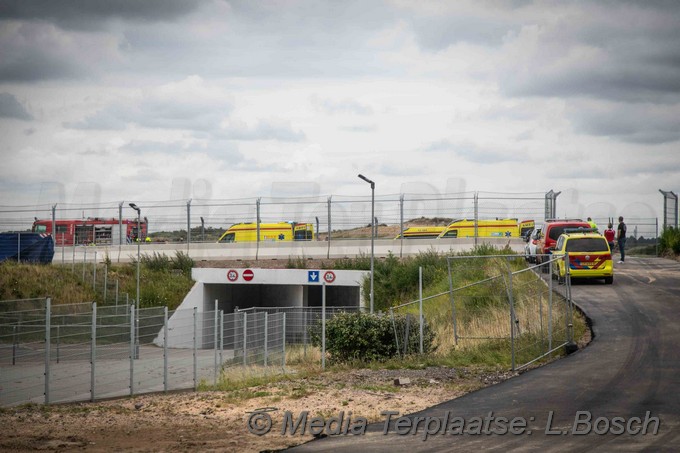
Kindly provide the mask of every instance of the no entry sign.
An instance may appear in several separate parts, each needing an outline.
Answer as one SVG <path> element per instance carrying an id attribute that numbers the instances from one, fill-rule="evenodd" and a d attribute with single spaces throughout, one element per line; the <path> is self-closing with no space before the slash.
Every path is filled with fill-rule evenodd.
<path id="1" fill-rule="evenodd" d="M 243 273 L 242 275 L 244 280 L 246 281 L 250 281 L 254 278 L 254 274 L 252 270 L 248 269 L 246 269 Z"/>

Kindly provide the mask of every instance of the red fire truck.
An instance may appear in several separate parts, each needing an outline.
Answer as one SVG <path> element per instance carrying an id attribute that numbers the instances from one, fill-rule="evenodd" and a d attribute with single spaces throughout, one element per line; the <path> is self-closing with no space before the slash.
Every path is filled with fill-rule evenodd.
<path id="1" fill-rule="evenodd" d="M 59 246 L 80 245 L 117 245 L 129 243 L 133 243 L 138 239 L 142 241 L 146 240 L 148 229 L 148 221 L 145 217 L 140 223 L 140 235 L 137 230 L 137 219 L 129 219 L 103 218 L 92 218 L 73 220 L 55 220 L 56 231 L 53 235 L 55 239 L 55 244 Z M 43 220 L 35 219 L 32 228 L 33 232 L 52 234 L 53 220 Z"/>

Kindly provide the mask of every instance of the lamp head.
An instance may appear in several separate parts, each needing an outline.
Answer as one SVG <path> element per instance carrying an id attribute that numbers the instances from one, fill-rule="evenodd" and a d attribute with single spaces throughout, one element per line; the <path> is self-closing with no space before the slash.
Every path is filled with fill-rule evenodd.
<path id="1" fill-rule="evenodd" d="M 374 182 L 363 175 L 361 174 L 359 174 L 358 177 L 371 185 L 371 188 L 373 188 L 375 187 L 375 183 Z"/>

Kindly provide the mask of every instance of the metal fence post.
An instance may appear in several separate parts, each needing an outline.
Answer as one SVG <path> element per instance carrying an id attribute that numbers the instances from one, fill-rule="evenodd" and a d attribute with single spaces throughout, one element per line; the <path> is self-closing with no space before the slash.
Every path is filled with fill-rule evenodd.
<path id="1" fill-rule="evenodd" d="M 90 400 L 93 401 L 95 400 L 96 360 L 96 339 L 97 309 L 97 305 L 95 301 L 92 304 L 91 333 L 91 377 L 91 386 L 90 391 L 91 395 Z"/>
<path id="2" fill-rule="evenodd" d="M 214 303 L 214 310 L 213 319 L 214 323 L 213 336 L 214 362 L 214 385 L 218 384 L 217 383 L 218 365 L 218 314 L 219 316 L 218 309 L 218 300 L 216 299 Z"/>
<path id="3" fill-rule="evenodd" d="M 326 343 L 326 285 L 325 280 L 322 284 L 322 349 L 321 354 L 322 366 L 322 370 L 325 370 Z"/>
<path id="4" fill-rule="evenodd" d="M 260 233 L 260 222 L 261 224 L 260 208 L 261 198 L 257 198 L 256 203 L 256 252 L 255 259 L 257 260 L 259 257 Z"/>
<path id="5" fill-rule="evenodd" d="M 96 284 L 97 264 L 97 251 L 94 252 L 93 272 L 93 290 L 97 291 L 96 290 Z"/>
<path id="6" fill-rule="evenodd" d="M 134 305 L 129 305 L 129 310 L 130 318 L 129 316 L 130 334 L 130 396 L 134 396 L 134 370 L 135 348 L 135 324 L 134 320 L 136 315 L 135 314 L 135 309 Z"/>
<path id="7" fill-rule="evenodd" d="M 56 327 L 56 364 L 60 363 L 60 327 L 58 324 Z"/>
<path id="8" fill-rule="evenodd" d="M 307 354 L 307 350 L 308 322 L 308 313 L 305 309 L 305 311 L 303 311 L 303 357 L 306 358 Z"/>
<path id="9" fill-rule="evenodd" d="M 50 404 L 50 381 L 51 377 L 50 370 L 51 342 L 51 298 L 47 298 L 45 308 L 45 362 L 44 385 L 44 401 L 46 405 Z"/>
<path id="10" fill-rule="evenodd" d="M 282 325 L 282 370 L 285 374 L 286 352 L 286 314 L 287 313 L 283 312 Z"/>
<path id="11" fill-rule="evenodd" d="M 224 311 L 220 309 L 220 336 L 219 340 L 220 344 L 220 348 L 219 359 L 220 367 L 222 367 L 223 361 L 224 339 Z"/>
<path id="12" fill-rule="evenodd" d="M 508 271 L 507 290 L 509 306 L 510 316 L 511 347 L 511 368 L 513 372 L 516 368 L 515 355 L 515 326 L 518 322 L 515 316 L 514 305 L 513 289 L 512 284 L 512 270 L 508 261 Z"/>
<path id="13" fill-rule="evenodd" d="M 197 311 L 197 307 L 194 307 L 193 310 L 193 372 L 194 390 L 196 391 L 198 387 L 197 359 L 198 349 L 198 333 L 197 324 L 198 320 Z"/>
<path id="14" fill-rule="evenodd" d="M 18 258 L 16 262 L 21 263 L 21 233 L 18 233 L 17 238 L 17 254 Z"/>
<path id="15" fill-rule="evenodd" d="M 404 345 L 403 352 L 404 357 L 408 354 L 409 338 L 410 330 L 411 314 L 407 312 L 405 323 Z"/>
<path id="16" fill-rule="evenodd" d="M 246 366 L 247 364 L 247 313 L 243 311 L 243 365 Z"/>
<path id="17" fill-rule="evenodd" d="M 474 192 L 473 200 L 474 210 L 474 247 L 477 248 L 478 244 L 477 239 L 478 241 L 478 231 L 479 209 L 479 203 L 478 192 Z"/>
<path id="18" fill-rule="evenodd" d="M 188 253 L 190 249 L 191 235 L 191 217 L 190 213 L 191 209 L 191 205 L 192 199 L 187 200 L 187 253 Z M 148 223 L 147 225 L 147 236 L 148 234 Z"/>
<path id="19" fill-rule="evenodd" d="M 400 257 L 403 257 L 403 253 L 404 231 L 404 194 L 401 194 L 399 199 L 400 203 Z"/>
<path id="20" fill-rule="evenodd" d="M 268 332 L 269 328 L 268 321 L 268 314 L 266 311 L 264 314 L 264 365 L 265 369 L 267 367 L 268 351 Z"/>
<path id="21" fill-rule="evenodd" d="M 331 239 L 332 234 L 330 233 L 332 232 L 331 223 L 332 218 L 331 215 L 331 210 L 332 196 L 329 196 L 327 199 L 328 224 L 328 229 L 327 240 L 328 244 L 327 251 L 327 259 L 331 258 L 330 257 Z"/>
<path id="22" fill-rule="evenodd" d="M 658 218 L 659 217 L 655 218 L 655 256 L 659 256 L 659 249 L 658 251 L 659 245 L 659 225 Z"/>
<path id="23" fill-rule="evenodd" d="M 565 280 L 567 291 L 567 314 L 566 318 L 567 326 L 567 339 L 569 343 L 573 343 L 573 313 L 572 304 L 571 285 L 570 266 L 570 262 L 568 254 L 565 257 L 565 267 L 566 271 L 565 276 Z"/>
<path id="24" fill-rule="evenodd" d="M 553 271 L 553 260 L 549 260 L 549 276 L 550 274 L 549 283 L 549 303 L 548 336 L 548 343 L 549 351 L 552 351 L 553 324 L 552 310 L 553 306 L 553 277 L 552 279 Z"/>
<path id="25" fill-rule="evenodd" d="M 423 288 L 422 265 L 419 268 L 419 336 L 420 334 L 419 343 L 419 350 L 420 354 L 424 354 L 423 334 L 424 326 L 423 303 Z"/>
<path id="26" fill-rule="evenodd" d="M 163 356 L 164 382 L 164 392 L 168 392 L 169 387 L 168 376 L 168 307 L 164 306 L 163 343 Z"/>
<path id="27" fill-rule="evenodd" d="M 104 284 L 103 301 L 105 304 L 107 299 L 108 271 L 108 266 L 105 262 L 104 269 Z"/>
<path id="28" fill-rule="evenodd" d="M 18 347 L 17 325 L 13 326 L 13 331 L 12 352 L 12 365 L 16 365 L 17 352 L 18 348 Z"/>
<path id="29" fill-rule="evenodd" d="M 398 336 L 394 314 L 394 311 L 392 307 L 390 307 L 390 315 L 394 332 L 395 337 L 395 341 L 397 353 L 398 354 L 400 355 L 400 350 Z"/>
<path id="30" fill-rule="evenodd" d="M 451 258 L 447 257 L 447 263 L 449 286 L 449 291 L 450 299 L 452 310 L 453 330 L 454 340 L 454 344 L 457 345 L 458 344 L 457 325 L 457 319 L 456 315 L 454 295 L 453 286 L 453 276 L 452 278 L 450 259 Z"/>
<path id="31" fill-rule="evenodd" d="M 82 273 L 82 277 L 83 285 L 85 282 L 85 271 L 86 263 L 87 249 L 85 246 L 83 249 L 83 256 Z"/>

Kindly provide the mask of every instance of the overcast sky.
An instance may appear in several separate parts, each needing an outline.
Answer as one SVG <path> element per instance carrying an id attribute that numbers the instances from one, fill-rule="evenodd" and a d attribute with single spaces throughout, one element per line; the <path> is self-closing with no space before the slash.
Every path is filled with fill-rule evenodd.
<path id="1" fill-rule="evenodd" d="M 356 176 L 361 172 L 376 182 L 376 194 L 466 192 L 563 192 L 558 201 L 558 215 L 661 215 L 662 198 L 657 189 L 680 191 L 680 1 L 394 1 L 62 0 L 0 0 L 0 205 L 82 201 L 165 200 L 176 198 L 228 199 L 270 196 L 279 189 L 298 195 L 367 195 L 371 189 Z"/>

